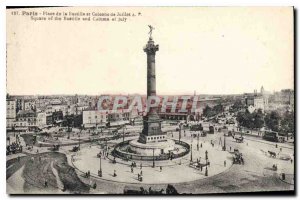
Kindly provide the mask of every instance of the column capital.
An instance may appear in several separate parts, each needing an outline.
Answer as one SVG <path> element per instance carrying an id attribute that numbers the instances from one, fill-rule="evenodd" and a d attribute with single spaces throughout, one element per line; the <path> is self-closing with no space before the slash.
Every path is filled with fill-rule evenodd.
<path id="1" fill-rule="evenodd" d="M 155 52 L 159 50 L 159 45 L 155 45 L 154 40 L 153 42 L 152 38 L 149 38 L 149 40 L 146 46 L 145 46 L 143 50 L 148 54 L 155 54 Z"/>

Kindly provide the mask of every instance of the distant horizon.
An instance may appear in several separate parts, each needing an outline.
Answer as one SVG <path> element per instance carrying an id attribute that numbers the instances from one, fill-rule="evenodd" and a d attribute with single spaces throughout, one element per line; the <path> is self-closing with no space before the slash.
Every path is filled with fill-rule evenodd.
<path id="1" fill-rule="evenodd" d="M 138 93 L 111 93 L 93 94 L 84 94 L 80 93 L 64 94 L 14 94 L 6 93 L 10 96 L 76 96 L 74 95 L 83 96 L 94 96 L 109 95 L 118 96 L 116 95 L 125 96 L 131 96 L 135 95 L 144 96 L 148 95 L 146 93 L 142 94 Z M 214 94 L 200 93 L 196 93 L 196 96 L 202 95 L 203 96 L 226 96 L 241 95 L 249 93 L 254 93 L 254 89 L 252 92 L 247 92 L 231 94 Z M 170 96 L 175 95 L 175 96 L 179 95 L 186 96 L 184 95 L 190 96 L 194 96 L 194 93 L 184 93 L 180 94 L 178 93 L 174 94 L 168 93 L 170 94 L 158 94 L 155 96 L 166 96 L 164 95 Z M 290 90 L 294 91 L 294 89 L 292 88 L 282 88 L 282 89 L 274 91 L 266 91 L 268 90 L 264 91 L 272 94 L 275 92 L 279 92 L 283 90 Z M 260 93 L 260 90 L 257 90 L 258 93 Z"/>

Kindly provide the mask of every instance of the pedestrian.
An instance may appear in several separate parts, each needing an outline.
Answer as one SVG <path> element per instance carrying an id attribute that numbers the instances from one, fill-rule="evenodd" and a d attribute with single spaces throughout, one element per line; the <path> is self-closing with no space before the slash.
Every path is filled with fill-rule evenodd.
<path id="1" fill-rule="evenodd" d="M 224 167 L 226 167 L 226 159 L 224 162 Z"/>
<path id="2" fill-rule="evenodd" d="M 141 169 L 140 175 L 143 175 L 143 173 Z"/>
<path id="3" fill-rule="evenodd" d="M 138 172 L 137 176 L 138 174 L 138 180 L 140 180 L 140 174 Z"/>
<path id="4" fill-rule="evenodd" d="M 230 147 L 230 153 L 231 151 L 231 145 Z"/>
<path id="5" fill-rule="evenodd" d="M 200 145 L 200 148 L 202 148 L 202 142 Z"/>
<path id="6" fill-rule="evenodd" d="M 133 167 L 131 167 L 131 173 L 135 172 L 133 171 Z"/>
<path id="7" fill-rule="evenodd" d="M 93 186 L 93 189 L 96 189 L 97 186 L 96 181 Z"/>
<path id="8" fill-rule="evenodd" d="M 117 176 L 116 171 L 115 169 L 114 172 L 113 177 L 116 177 Z"/>
<path id="9" fill-rule="evenodd" d="M 48 187 L 48 183 L 47 180 L 45 180 L 44 185 L 46 187 Z"/>
<path id="10" fill-rule="evenodd" d="M 138 181 L 142 182 L 143 181 L 143 177 L 144 176 L 140 175 L 140 180 Z"/>
<path id="11" fill-rule="evenodd" d="M 142 162 L 140 165 L 140 169 L 142 169 Z"/>
<path id="12" fill-rule="evenodd" d="M 162 172 L 162 166 L 160 166 L 160 172 Z"/>
<path id="13" fill-rule="evenodd" d="M 275 148 L 278 148 L 278 145 L 276 143 Z"/>
<path id="14" fill-rule="evenodd" d="M 293 163 L 293 159 L 291 159 L 291 165 Z"/>

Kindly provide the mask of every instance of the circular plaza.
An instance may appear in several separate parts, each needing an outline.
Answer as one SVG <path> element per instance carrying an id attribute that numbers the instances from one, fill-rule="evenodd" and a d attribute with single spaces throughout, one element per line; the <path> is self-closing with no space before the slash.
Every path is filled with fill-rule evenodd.
<path id="1" fill-rule="evenodd" d="M 213 176 L 221 173 L 229 169 L 232 165 L 232 155 L 227 151 L 222 151 L 222 147 L 217 145 L 213 145 L 209 142 L 193 140 L 195 141 L 182 141 L 187 144 L 191 144 L 192 148 L 184 155 L 180 154 L 178 158 L 170 159 L 165 159 L 159 160 L 158 157 L 150 157 L 147 159 L 123 159 L 125 158 L 116 156 L 113 152 L 115 148 L 110 151 L 97 145 L 84 145 L 79 152 L 74 153 L 71 158 L 73 166 L 83 174 L 89 171 L 92 178 L 123 183 L 144 184 L 155 184 L 178 183 L 188 182 Z M 102 174 L 101 178 L 98 176 L 98 172 L 101 168 Z M 143 175 L 143 180 L 139 180 L 139 175 Z M 129 140 L 123 143 L 128 144 Z M 117 176 L 113 176 L 115 172 Z M 116 146 L 121 146 L 120 143 Z M 101 152 L 101 159 L 99 153 Z M 135 165 L 132 167 L 133 162 Z"/>

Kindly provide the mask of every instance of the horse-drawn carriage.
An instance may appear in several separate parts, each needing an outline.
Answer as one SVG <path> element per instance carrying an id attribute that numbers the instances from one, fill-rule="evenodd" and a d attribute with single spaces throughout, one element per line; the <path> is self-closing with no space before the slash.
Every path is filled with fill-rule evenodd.
<path id="1" fill-rule="evenodd" d="M 13 143 L 12 145 L 8 145 L 6 151 L 6 155 L 14 154 L 18 153 L 22 153 L 22 145 L 17 144 Z"/>
<path id="2" fill-rule="evenodd" d="M 54 144 L 52 148 L 52 151 L 59 151 L 60 145 L 58 144 Z"/>
<path id="3" fill-rule="evenodd" d="M 270 157 L 276 158 L 276 153 L 272 151 L 268 151 Z"/>
<path id="4" fill-rule="evenodd" d="M 201 163 L 196 161 L 194 162 L 190 162 L 189 166 L 192 168 L 196 169 L 197 170 L 201 170 L 201 168 L 203 168 L 207 166 L 209 164 L 203 163 Z"/>
<path id="5" fill-rule="evenodd" d="M 233 164 L 244 164 L 244 161 L 242 153 L 240 153 L 238 149 L 234 149 Z"/>
<path id="6" fill-rule="evenodd" d="M 243 143 L 244 139 L 241 135 L 240 137 L 236 137 L 233 139 L 235 139 L 237 143 Z"/>
<path id="7" fill-rule="evenodd" d="M 71 151 L 74 152 L 76 152 L 80 150 L 80 147 L 78 146 L 74 146 Z"/>

